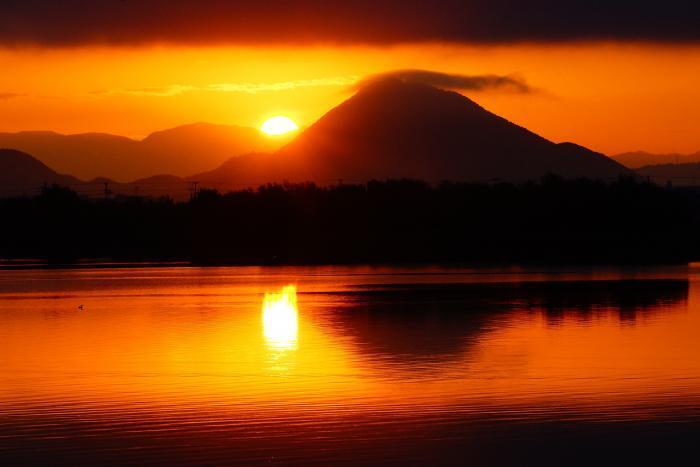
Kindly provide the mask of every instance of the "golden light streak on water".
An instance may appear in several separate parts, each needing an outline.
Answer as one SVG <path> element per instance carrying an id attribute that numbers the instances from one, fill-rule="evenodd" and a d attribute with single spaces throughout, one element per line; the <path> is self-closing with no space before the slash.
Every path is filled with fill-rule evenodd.
<path id="1" fill-rule="evenodd" d="M 292 285 L 284 286 L 279 292 L 269 292 L 265 294 L 262 306 L 262 312 L 263 332 L 267 345 L 274 350 L 295 350 L 297 346 L 299 329 L 298 321 L 297 294 L 296 286 Z"/>

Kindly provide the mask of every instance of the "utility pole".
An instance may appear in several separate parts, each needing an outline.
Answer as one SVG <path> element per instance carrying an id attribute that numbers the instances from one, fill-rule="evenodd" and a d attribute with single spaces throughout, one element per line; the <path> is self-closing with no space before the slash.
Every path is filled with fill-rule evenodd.
<path id="1" fill-rule="evenodd" d="M 112 191 L 109 187 L 109 181 L 105 181 L 103 182 L 104 186 L 104 198 L 107 199 L 111 196 L 112 192 Z"/>
<path id="2" fill-rule="evenodd" d="M 190 200 L 194 200 L 197 197 L 198 193 L 198 181 L 193 181 L 192 183 L 191 181 L 190 194 Z"/>

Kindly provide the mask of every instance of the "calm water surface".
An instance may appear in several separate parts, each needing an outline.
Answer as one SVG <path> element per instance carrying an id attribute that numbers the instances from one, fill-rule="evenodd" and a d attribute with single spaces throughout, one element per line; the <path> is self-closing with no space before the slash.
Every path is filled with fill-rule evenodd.
<path id="1" fill-rule="evenodd" d="M 296 268 L 161 268 L 0 271 L 0 465 L 208 464 L 591 465 L 672 465 L 693 463 L 700 435 L 700 267 L 640 269 L 562 269 L 558 270 L 350 267 Z"/>

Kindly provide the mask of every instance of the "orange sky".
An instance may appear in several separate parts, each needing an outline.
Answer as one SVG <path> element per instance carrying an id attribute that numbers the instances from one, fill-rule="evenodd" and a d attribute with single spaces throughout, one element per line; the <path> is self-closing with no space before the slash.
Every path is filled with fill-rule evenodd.
<path id="1" fill-rule="evenodd" d="M 393 46 L 301 47 L 179 47 L 175 46 L 43 48 L 0 48 L 0 69 L 12 71 L 0 74 L 0 132 L 38 129 L 72 133 L 98 131 L 139 137 L 160 129 L 197 121 L 257 126 L 269 115 L 286 114 L 304 127 L 349 96 L 352 82 L 369 74 L 407 68 L 473 75 L 480 74 L 517 74 L 539 91 L 529 94 L 495 90 L 469 94 L 484 107 L 555 141 L 572 141 L 609 154 L 640 149 L 656 152 L 693 152 L 700 149 L 700 88 L 696 85 L 700 70 L 700 46 L 594 43 L 589 44 L 477 46 L 434 44 Z"/>

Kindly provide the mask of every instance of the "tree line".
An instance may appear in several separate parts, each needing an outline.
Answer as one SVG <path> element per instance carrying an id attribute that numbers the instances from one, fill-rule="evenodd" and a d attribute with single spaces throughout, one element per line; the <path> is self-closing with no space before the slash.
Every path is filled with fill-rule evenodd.
<path id="1" fill-rule="evenodd" d="M 86 199 L 67 188 L 52 185 L 36 196 L 0 199 L 0 258 L 32 258 L 64 264 L 81 259 L 105 259 L 131 261 L 183 260 L 199 264 L 234 264 L 396 262 L 495 263 L 648 263 L 691 261 L 700 258 L 700 191 L 692 189 L 670 189 L 625 177 L 613 182 L 586 180 L 566 180 L 552 175 L 538 181 L 519 184 L 442 183 L 436 186 L 418 180 L 393 180 L 320 187 L 314 184 L 274 184 L 222 194 L 212 190 L 201 189 L 190 201 L 176 202 L 171 199 L 122 196 L 100 200 Z"/>

